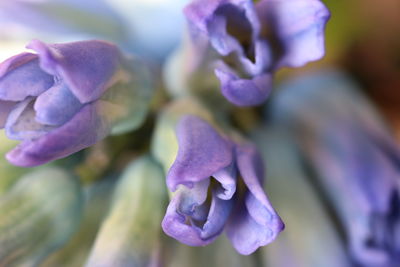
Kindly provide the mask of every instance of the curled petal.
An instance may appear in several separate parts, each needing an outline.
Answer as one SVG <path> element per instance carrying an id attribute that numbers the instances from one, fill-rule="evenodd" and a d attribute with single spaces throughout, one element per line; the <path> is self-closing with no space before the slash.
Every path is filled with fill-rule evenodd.
<path id="1" fill-rule="evenodd" d="M 177 156 L 167 175 L 167 185 L 172 191 L 176 190 L 177 185 L 183 184 L 190 188 L 193 187 L 193 183 L 206 179 L 218 171 L 228 166 L 233 160 L 233 144 L 221 136 L 215 129 L 202 119 L 191 115 L 183 117 L 178 124 L 177 131 L 179 147 Z"/>
<path id="2" fill-rule="evenodd" d="M 216 192 L 215 193 L 217 197 L 223 200 L 227 200 L 231 199 L 236 191 L 237 181 L 236 183 L 237 176 L 237 172 L 236 167 L 232 164 L 226 168 L 223 169 L 212 175 L 221 185 L 221 186 L 216 188 Z"/>
<path id="3" fill-rule="evenodd" d="M 26 47 L 34 50 L 38 53 L 40 61 L 40 65 L 42 69 L 49 73 L 60 77 L 68 86 L 73 93 L 79 100 L 83 104 L 93 101 L 99 98 L 108 87 L 111 80 L 119 67 L 121 56 L 116 46 L 103 41 L 85 41 L 61 44 L 46 44 L 38 40 L 34 40 Z"/>
<path id="4" fill-rule="evenodd" d="M 201 236 L 200 229 L 191 225 L 186 222 L 186 216 L 178 212 L 179 208 L 180 196 L 176 195 L 171 201 L 169 205 L 165 216 L 162 222 L 162 227 L 165 233 L 170 236 L 185 244 L 192 246 L 204 246 L 213 242 L 216 237 L 214 237 L 207 239 L 201 239 L 200 234 Z"/>
<path id="5" fill-rule="evenodd" d="M 261 156 L 253 145 L 247 144 L 239 145 L 236 150 L 237 163 L 240 174 L 245 184 L 249 191 L 249 194 L 246 198 L 246 207 L 252 217 L 259 223 L 265 225 L 272 223 L 282 224 L 279 217 L 274 210 L 263 189 L 264 171 L 263 167 L 264 165 Z M 281 224 L 276 227 L 281 229 Z"/>
<path id="6" fill-rule="evenodd" d="M 274 33 L 283 47 L 283 55 L 277 64 L 278 67 L 286 66 L 293 67 L 299 67 L 311 61 L 318 60 L 323 56 L 325 51 L 324 46 L 324 34 L 325 26 L 330 16 L 329 11 L 321 1 L 317 0 L 294 0 L 290 1 L 284 0 L 261 0 L 256 6 L 261 21 L 267 24 L 273 26 Z"/>
<path id="7" fill-rule="evenodd" d="M 234 201 L 233 199 L 227 200 L 220 199 L 217 195 L 215 191 L 211 192 L 211 204 L 205 202 L 207 197 L 208 188 L 210 184 L 209 178 L 195 184 L 192 189 L 184 187 L 179 190 L 169 204 L 165 217 L 162 223 L 165 233 L 185 244 L 193 246 L 203 246 L 213 242 L 216 237 L 221 233 L 230 214 Z"/>
<path id="8" fill-rule="evenodd" d="M 272 79 L 271 74 L 268 73 L 260 75 L 250 79 L 240 79 L 237 75 L 232 72 L 227 72 L 221 69 L 216 69 L 215 73 L 219 80 L 220 80 L 222 93 L 229 101 L 239 106 L 247 106 L 258 105 L 264 102 L 268 96 L 270 92 L 272 84 Z"/>
<path id="9" fill-rule="evenodd" d="M 94 144 L 99 140 L 105 137 L 109 132 L 109 125 L 100 115 L 102 101 L 98 101 L 84 106 L 72 119 L 62 126 L 51 131 L 47 134 L 33 141 L 28 140 L 24 141 L 6 155 L 8 161 L 15 165 L 25 167 L 30 167 L 40 165 L 59 158 L 65 157 L 82 149 Z"/>
<path id="10" fill-rule="evenodd" d="M 179 211 L 184 214 L 196 217 L 197 220 L 204 216 L 198 214 L 196 208 L 202 205 L 206 200 L 207 196 L 208 188 L 210 184 L 210 179 L 206 179 L 194 184 L 192 189 L 187 189 L 186 187 L 182 187 L 179 193 L 178 192 L 179 198 Z"/>
<path id="11" fill-rule="evenodd" d="M 202 228 L 201 236 L 203 239 L 207 238 L 211 238 L 219 235 L 222 231 L 231 212 L 234 203 L 234 199 L 224 200 L 218 197 L 216 193 L 213 191 L 212 196 L 210 210 L 206 221 Z"/>
<path id="12" fill-rule="evenodd" d="M 253 253 L 258 247 L 266 245 L 273 241 L 283 229 L 284 225 L 282 221 L 271 205 L 262 187 L 263 177 L 263 163 L 261 158 L 254 146 L 245 144 L 237 147 L 236 153 L 238 168 L 243 180 L 249 191 L 245 195 L 244 203 L 239 202 L 239 204 L 234 211 L 227 225 L 227 233 L 233 245 L 239 253 L 247 255 Z"/>
<path id="13" fill-rule="evenodd" d="M 242 48 L 239 42 L 233 37 L 229 35 L 226 29 L 227 25 L 226 18 L 217 16 L 213 21 L 209 23 L 210 41 L 212 45 L 221 55 L 226 56 L 230 53 L 236 51 L 242 51 Z"/>
<path id="14" fill-rule="evenodd" d="M 248 255 L 252 253 L 261 246 L 265 246 L 274 240 L 279 232 L 283 230 L 283 223 L 279 220 L 273 227 L 269 227 L 258 223 L 249 213 L 243 203 L 237 208 L 233 211 L 231 216 L 226 226 L 226 232 L 232 244 L 236 250 L 240 253 L 244 255 Z"/>
<path id="15" fill-rule="evenodd" d="M 35 120 L 35 112 L 33 108 L 33 98 L 27 98 L 27 99 L 15 105 L 13 109 L 9 114 L 5 127 L 6 133 L 8 138 L 18 140 L 33 140 L 38 138 L 46 134 L 55 127 L 41 124 Z"/>
<path id="16" fill-rule="evenodd" d="M 0 66 L 0 99 L 11 101 L 21 101 L 30 96 L 37 96 L 52 86 L 54 82 L 54 78 L 39 67 L 39 63 L 37 55 L 29 53 L 21 53 L 4 61 Z"/>
<path id="17" fill-rule="evenodd" d="M 235 26 L 242 28 L 246 26 L 245 30 L 253 31 L 253 36 L 257 35 L 260 29 L 260 26 L 254 8 L 252 1 L 234 0 L 195 0 L 184 9 L 184 13 L 191 24 L 200 31 L 206 34 L 210 34 L 214 30 L 212 26 L 217 26 L 214 20 L 219 18 L 217 17 L 223 17 L 226 22 L 220 21 L 220 23 L 226 24 L 228 16 L 245 23 L 235 24 Z M 231 21 L 229 22 L 235 23 L 235 21 Z M 249 24 L 244 26 L 243 24 Z"/>
<path id="18" fill-rule="evenodd" d="M 79 110 L 83 105 L 79 101 L 72 93 L 67 86 L 63 83 L 59 83 L 48 90 L 39 96 L 35 101 L 34 108 L 36 112 L 36 120 L 42 124 L 53 125 L 61 125 L 65 123 L 73 117 Z"/>

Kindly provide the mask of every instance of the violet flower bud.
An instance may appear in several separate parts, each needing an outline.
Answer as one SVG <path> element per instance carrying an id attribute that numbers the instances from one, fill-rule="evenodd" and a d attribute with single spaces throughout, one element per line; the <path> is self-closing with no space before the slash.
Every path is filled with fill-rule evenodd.
<path id="1" fill-rule="evenodd" d="M 280 67 L 298 67 L 310 62 L 321 58 L 324 54 L 324 29 L 330 13 L 320 0 L 262 0 L 257 2 L 250 0 L 195 0 L 185 8 L 185 13 L 189 22 L 189 26 L 193 48 L 190 68 L 194 71 L 199 68 L 213 68 L 220 82 L 222 94 L 232 103 L 239 106 L 248 106 L 261 104 L 267 97 L 271 91 L 273 73 Z M 214 54 L 209 52 L 208 46 L 212 47 Z"/>
<path id="2" fill-rule="evenodd" d="M 314 74 L 296 79 L 286 84 L 278 96 L 273 109 L 278 123 L 284 126 L 298 144 L 301 152 L 316 175 L 317 181 L 331 202 L 338 217 L 345 231 L 349 252 L 355 262 L 363 266 L 397 266 L 400 262 L 400 189 L 398 178 L 400 174 L 399 166 L 400 154 L 399 147 L 374 106 L 360 93 L 358 88 L 344 74 L 328 72 Z"/>
<path id="3" fill-rule="evenodd" d="M 7 159 L 14 165 L 29 167 L 38 165 L 67 156 L 91 145 L 111 133 L 122 133 L 138 127 L 142 122 L 146 114 L 151 92 L 148 75 L 142 65 L 136 64 L 123 56 L 116 46 L 102 41 L 87 41 L 59 44 L 46 44 L 34 39 L 28 46 L 38 53 L 22 53 L 8 59 L 0 65 L 0 127 L 5 129 L 7 136 L 11 139 L 22 140 L 20 144 L 7 154 Z"/>
<path id="4" fill-rule="evenodd" d="M 207 122 L 193 115 L 188 115 L 181 118 L 177 127 L 177 133 L 179 148 L 176 158 L 167 175 L 167 185 L 174 193 L 162 223 L 165 233 L 183 243 L 193 246 L 203 246 L 211 243 L 225 230 L 232 244 L 239 253 L 247 255 L 253 253 L 258 247 L 266 245 L 274 240 L 283 228 L 283 223 L 271 205 L 262 188 L 264 177 L 262 159 L 252 144 L 244 143 L 238 144 L 218 132 Z"/>

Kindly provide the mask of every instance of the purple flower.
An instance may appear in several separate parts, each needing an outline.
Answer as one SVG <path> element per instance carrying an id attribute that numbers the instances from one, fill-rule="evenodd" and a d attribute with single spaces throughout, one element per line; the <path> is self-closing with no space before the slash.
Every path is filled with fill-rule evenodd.
<path id="1" fill-rule="evenodd" d="M 211 45 L 218 56 L 211 56 L 215 70 L 215 74 L 220 81 L 222 93 L 230 102 L 240 106 L 256 105 L 262 103 L 269 95 L 272 84 L 272 73 L 281 67 L 299 67 L 311 61 L 319 59 L 324 55 L 324 29 L 329 16 L 327 8 L 318 0 L 262 0 L 255 3 L 251 0 L 196 0 L 186 7 L 185 12 L 188 19 L 193 44 L 198 58 L 193 60 L 200 66 L 204 65 L 204 59 L 208 60 L 210 57 L 207 53 L 207 46 Z"/>
<path id="2" fill-rule="evenodd" d="M 149 94 L 140 90 L 149 89 L 144 86 L 137 88 L 138 80 L 133 76 L 134 68 L 122 55 L 116 46 L 102 41 L 88 41 L 60 44 L 46 44 L 34 39 L 27 47 L 38 53 L 22 53 L 8 59 L 0 64 L 0 127 L 5 129 L 7 136 L 11 139 L 22 140 L 20 144 L 6 155 L 7 159 L 13 164 L 20 166 L 34 166 L 67 156 L 91 145 L 108 135 L 111 131 L 120 132 L 139 125 L 144 116 L 146 108 L 143 104 L 137 105 L 128 101 L 137 96 L 145 104 Z M 136 111 L 139 117 L 128 122 L 124 119 Z M 117 129 L 111 128 L 115 125 L 119 125 Z"/>
<path id="3" fill-rule="evenodd" d="M 219 133 L 211 126 L 203 120 L 195 116 L 188 115 L 179 120 L 177 132 L 179 147 L 177 156 L 167 175 L 167 185 L 172 191 L 176 191 L 169 205 L 162 224 L 165 233 L 185 244 L 193 246 L 204 246 L 214 241 L 225 228 L 230 241 L 239 253 L 248 255 L 255 251 L 258 247 L 266 245 L 274 240 L 284 226 L 278 215 L 272 207 L 262 188 L 263 178 L 263 166 L 261 158 L 254 146 L 250 144 L 237 144 Z"/>
<path id="4" fill-rule="evenodd" d="M 400 266 L 400 191 L 399 176 L 400 149 L 384 122 L 375 108 L 360 91 L 353 81 L 341 73 L 329 71 L 325 71 L 294 79 L 282 86 L 273 108 L 276 121 L 285 130 L 290 133 L 299 146 L 299 151 L 305 158 L 304 162 L 315 175 L 315 180 L 323 191 L 324 196 L 331 202 L 334 211 L 343 227 L 350 257 L 361 266 Z"/>

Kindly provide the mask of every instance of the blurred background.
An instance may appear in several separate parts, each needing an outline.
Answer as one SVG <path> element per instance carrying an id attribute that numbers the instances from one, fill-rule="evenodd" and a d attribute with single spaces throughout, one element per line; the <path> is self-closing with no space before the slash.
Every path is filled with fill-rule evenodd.
<path id="1" fill-rule="evenodd" d="M 157 222 L 163 214 L 168 194 L 161 187 L 151 191 L 146 183 L 134 183 L 140 177 L 159 174 L 143 172 L 141 165 L 126 170 L 128 163 L 149 149 L 149 132 L 154 126 L 154 113 L 137 132 L 117 138 L 112 137 L 90 148 L 50 165 L 32 169 L 24 169 L 11 166 L 2 156 L 17 142 L 8 140 L 0 130 L 0 266 L 173 266 L 383 266 L 400 266 L 400 154 L 398 148 L 400 140 L 400 0 L 324 0 L 332 15 L 326 29 L 326 56 L 321 60 L 296 69 L 283 69 L 276 73 L 274 94 L 262 107 L 237 109 L 232 112 L 232 120 L 238 128 L 258 144 L 266 162 L 268 175 L 265 187 L 275 208 L 285 221 L 286 229 L 274 243 L 247 257 L 237 256 L 224 237 L 208 248 L 189 248 L 179 244 L 162 234 Z M 0 5 L 0 61 L 21 52 L 29 41 L 36 38 L 51 43 L 95 38 L 109 40 L 118 44 L 127 52 L 137 54 L 152 62 L 160 89 L 163 89 L 161 74 L 163 65 L 170 54 L 180 43 L 185 23 L 181 10 L 188 0 L 1 0 Z M 136 260 L 116 262 L 96 260 L 99 254 L 129 255 Z M 159 196 L 142 209 L 130 203 L 147 200 L 137 192 L 147 192 Z M 132 242 L 103 245 L 115 235 L 132 236 Z M 128 220 L 140 221 L 140 224 L 131 224 L 119 232 L 120 224 Z M 155 101 L 155 107 L 166 100 L 162 92 Z M 130 193 L 123 190 L 124 186 L 136 187 Z M 149 234 L 154 231 L 157 235 L 149 239 L 143 233 Z M 154 166 L 146 159 L 140 164 L 149 165 Z M 125 199 L 130 194 L 135 194 L 137 198 Z M 47 207 L 45 203 L 59 203 Z M 127 218 L 122 214 L 133 212 Z M 162 174 L 158 182 L 163 183 Z M 53 176 L 59 179 L 46 179 Z"/>

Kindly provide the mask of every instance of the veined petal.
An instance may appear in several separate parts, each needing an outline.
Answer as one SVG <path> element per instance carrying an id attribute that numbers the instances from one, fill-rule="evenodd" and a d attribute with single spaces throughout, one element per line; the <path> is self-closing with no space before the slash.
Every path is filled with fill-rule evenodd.
<path id="1" fill-rule="evenodd" d="M 283 56 L 277 61 L 277 67 L 281 67 L 285 66 L 292 67 L 299 67 L 311 61 L 318 60 L 323 56 L 325 51 L 324 46 L 324 34 L 325 26 L 330 16 L 329 11 L 320 0 L 262 0 L 256 4 L 256 9 L 262 23 L 267 27 L 273 27 L 273 31 L 276 36 L 283 47 Z"/>
<path id="2" fill-rule="evenodd" d="M 73 117 L 79 110 L 83 106 L 80 102 L 75 96 L 69 89 L 65 83 L 59 82 L 61 83 L 56 84 L 38 97 L 35 102 L 34 107 L 36 114 L 35 119 L 39 122 L 43 124 L 52 125 L 61 125 L 65 123 Z"/>
<path id="3" fill-rule="evenodd" d="M 8 59 L 0 64 L 0 99 L 8 101 L 21 101 L 30 96 L 37 96 L 52 86 L 54 82 L 54 78 L 40 68 L 37 55 L 29 53 L 22 53 Z"/>
<path id="4" fill-rule="evenodd" d="M 38 40 L 34 40 L 26 47 L 35 50 L 38 54 L 41 68 L 49 73 L 60 77 L 68 86 L 73 93 L 79 100 L 82 104 L 94 101 L 100 97 L 108 87 L 113 76 L 120 66 L 121 56 L 116 45 L 102 41 L 85 41 L 60 44 L 46 44 Z"/>
<path id="5" fill-rule="evenodd" d="M 74 117 L 65 124 L 53 130 L 47 134 L 33 141 L 26 140 L 21 143 L 6 155 L 7 159 L 13 164 L 19 166 L 28 167 L 40 165 L 53 160 L 68 156 L 95 143 L 106 136 L 110 130 L 108 123 L 98 114 L 101 109 L 101 100 L 84 106 Z"/>
<path id="6" fill-rule="evenodd" d="M 192 184 L 208 178 L 218 171 L 226 167 L 233 162 L 233 144 L 221 136 L 215 129 L 202 119 L 191 115 L 183 117 L 178 124 L 177 132 L 179 147 L 177 156 L 167 175 L 167 185 L 173 192 L 180 183 L 190 188 L 194 186 Z"/>
<path id="7" fill-rule="evenodd" d="M 268 96 L 270 92 L 272 85 L 272 79 L 271 74 L 268 73 L 260 75 L 250 79 L 242 79 L 238 77 L 235 73 L 220 69 L 216 69 L 215 72 L 216 75 L 220 81 L 222 94 L 231 102 L 239 106 L 249 106 L 258 105 L 264 102 Z"/>

